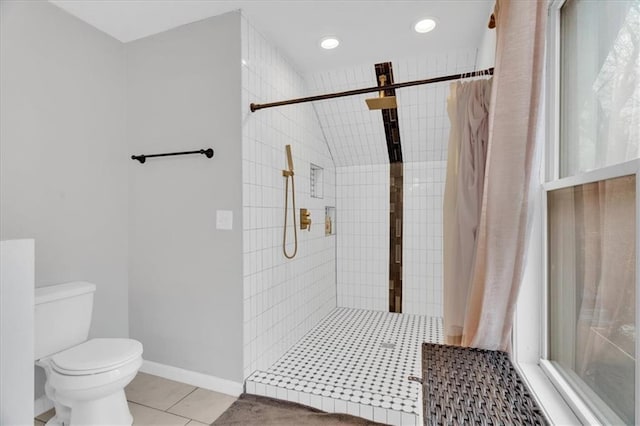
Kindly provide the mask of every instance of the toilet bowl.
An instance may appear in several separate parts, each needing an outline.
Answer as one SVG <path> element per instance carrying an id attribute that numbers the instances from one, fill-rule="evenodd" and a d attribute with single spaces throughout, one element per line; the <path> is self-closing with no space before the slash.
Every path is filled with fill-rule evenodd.
<path id="1" fill-rule="evenodd" d="M 132 419 L 123 389 L 135 376 L 142 363 L 142 344 L 136 340 L 117 338 L 99 338 L 87 340 L 95 285 L 88 283 L 69 283 L 36 289 L 36 364 L 44 369 L 46 374 L 45 393 L 54 403 L 56 415 L 46 424 L 50 426 L 101 425 L 123 426 L 132 424 Z"/>
<path id="2" fill-rule="evenodd" d="M 130 425 L 132 421 L 123 389 L 135 376 L 142 363 L 142 346 L 139 342 L 129 339 L 93 339 L 39 361 L 36 363 L 45 369 L 47 380 L 46 393 L 57 405 L 56 415 L 48 425 Z"/>

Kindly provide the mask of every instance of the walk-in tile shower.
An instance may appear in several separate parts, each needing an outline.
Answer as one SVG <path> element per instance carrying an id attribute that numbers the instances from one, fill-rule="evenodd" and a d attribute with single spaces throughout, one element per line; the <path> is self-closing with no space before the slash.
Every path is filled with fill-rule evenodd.
<path id="1" fill-rule="evenodd" d="M 389 313 L 390 223 L 390 164 L 380 111 L 369 111 L 364 100 L 368 95 L 249 112 L 249 102 L 261 103 L 374 85 L 377 80 L 373 64 L 300 76 L 292 65 L 243 17 L 243 118 L 244 316 L 244 367 L 246 391 L 309 405 L 330 412 L 348 413 L 389 424 L 420 424 L 421 400 L 419 383 L 407 380 L 410 375 L 421 376 L 420 346 L 423 341 L 442 343 L 442 202 L 446 169 L 448 125 L 446 114 L 447 83 L 414 87 L 397 91 L 400 131 L 402 135 L 403 243 L 401 247 L 402 313 Z M 298 232 L 298 254 L 290 261 L 282 255 L 282 230 L 285 183 L 281 170 L 288 168 L 284 145 L 291 145 L 296 169 L 296 207 L 309 209 L 312 220 L 311 231 Z M 416 80 L 425 76 L 454 74 L 475 68 L 476 49 L 416 58 L 391 58 L 396 81 Z M 311 195 L 311 168 L 323 168 L 322 198 Z M 325 235 L 323 219 L 328 207 L 333 208 L 335 232 Z"/>

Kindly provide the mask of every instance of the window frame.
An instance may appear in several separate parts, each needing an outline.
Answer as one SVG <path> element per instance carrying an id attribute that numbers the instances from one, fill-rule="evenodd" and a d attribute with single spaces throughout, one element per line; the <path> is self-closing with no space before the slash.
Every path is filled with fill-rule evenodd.
<path id="1" fill-rule="evenodd" d="M 542 238 L 542 264 L 543 282 L 541 294 L 540 353 L 539 363 L 540 367 L 575 414 L 585 424 L 603 424 L 605 420 L 597 408 L 591 406 L 568 381 L 560 371 L 549 359 L 549 308 L 548 304 L 549 290 L 548 249 L 548 219 L 547 196 L 550 191 L 629 175 L 636 175 L 636 313 L 635 317 L 636 333 L 640 328 L 640 158 L 563 178 L 559 178 L 560 164 L 560 58 L 561 26 L 560 13 L 565 0 L 554 0 L 550 2 L 548 11 L 546 85 L 546 112 L 544 168 L 544 182 L 542 186 L 541 214 L 542 222 L 542 235 L 537 237 Z M 638 360 L 640 353 L 640 340 L 636 335 L 635 388 L 635 405 L 640 408 L 640 364 Z M 636 421 L 640 420 L 640 411 L 636 411 Z"/>

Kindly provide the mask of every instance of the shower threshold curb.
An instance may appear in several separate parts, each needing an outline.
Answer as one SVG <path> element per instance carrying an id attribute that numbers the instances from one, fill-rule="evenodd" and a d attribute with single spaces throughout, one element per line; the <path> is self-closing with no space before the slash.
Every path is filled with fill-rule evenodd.
<path id="1" fill-rule="evenodd" d="M 416 383 L 416 389 L 418 393 L 415 405 L 404 405 L 402 400 L 396 399 L 388 395 L 373 394 L 357 390 L 341 388 L 308 381 L 303 381 L 293 378 L 257 370 L 246 381 L 246 393 L 274 398 L 297 403 L 321 410 L 330 413 L 337 413 L 348 414 L 364 418 L 371 421 L 400 426 L 421 425 L 420 410 L 419 402 L 422 398 L 420 386 Z"/>

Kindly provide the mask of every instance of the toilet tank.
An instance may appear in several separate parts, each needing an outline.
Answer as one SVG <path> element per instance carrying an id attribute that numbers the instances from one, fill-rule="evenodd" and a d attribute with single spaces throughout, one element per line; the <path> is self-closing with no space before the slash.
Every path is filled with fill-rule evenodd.
<path id="1" fill-rule="evenodd" d="M 62 284 L 35 288 L 35 337 L 34 343 L 35 349 L 35 361 L 79 344 L 87 340 L 91 322 L 94 292 L 96 288 L 95 284 L 84 282 L 71 282 Z"/>

